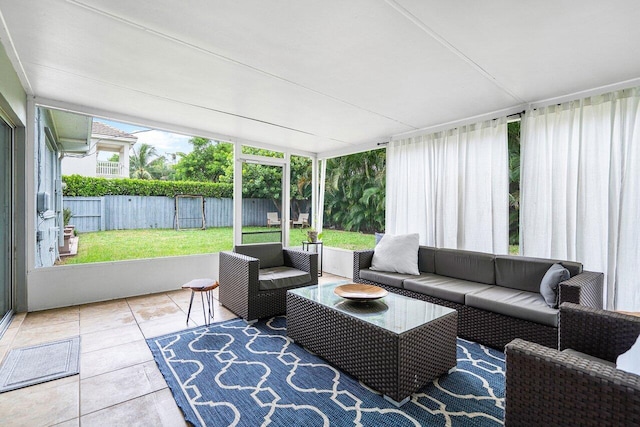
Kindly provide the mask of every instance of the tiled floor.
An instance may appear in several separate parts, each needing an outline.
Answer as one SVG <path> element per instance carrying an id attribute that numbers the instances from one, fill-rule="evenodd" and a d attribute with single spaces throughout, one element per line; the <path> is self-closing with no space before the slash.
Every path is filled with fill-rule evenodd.
<path id="1" fill-rule="evenodd" d="M 199 299 L 194 300 L 189 327 L 185 323 L 190 295 L 189 290 L 177 290 L 170 292 L 85 305 L 16 315 L 0 341 L 0 360 L 10 349 L 52 341 L 76 335 L 81 335 L 80 375 L 70 377 L 0 394 L 0 426 L 185 426 L 185 421 L 154 361 L 144 339 L 204 324 L 204 320 Z M 215 302 L 215 321 L 226 320 L 237 316 L 217 303 L 217 288 L 214 292 Z M 319 281 L 325 283 L 346 279 L 342 277 L 325 274 Z"/>

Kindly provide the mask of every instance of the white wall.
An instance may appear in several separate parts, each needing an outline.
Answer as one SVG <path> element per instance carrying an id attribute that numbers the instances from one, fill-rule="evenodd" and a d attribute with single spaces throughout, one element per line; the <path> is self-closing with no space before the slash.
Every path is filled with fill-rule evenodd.
<path id="1" fill-rule="evenodd" d="M 324 247 L 323 252 L 324 250 L 323 265 L 323 271 L 329 273 L 353 279 L 353 251 L 337 248 Z"/>
<path id="2" fill-rule="evenodd" d="M 70 157 L 63 157 L 62 162 L 62 175 L 71 175 L 76 174 L 89 177 L 96 177 L 97 152 L 82 158 Z"/>
<path id="3" fill-rule="evenodd" d="M 60 266 L 33 269 L 28 274 L 28 311 L 33 311 L 70 306 L 88 303 L 180 289 L 181 285 L 195 278 L 211 278 L 217 280 L 218 276 L 219 257 L 218 253 L 208 254 L 100 263 Z"/>
<path id="4" fill-rule="evenodd" d="M 28 273 L 28 312 L 69 306 L 180 289 L 181 285 L 195 278 L 207 278 L 218 279 L 219 253 L 100 263 L 48 267 L 34 269 Z M 352 278 L 353 262 L 353 251 L 334 248 L 325 248 L 323 264 L 325 272 Z"/>

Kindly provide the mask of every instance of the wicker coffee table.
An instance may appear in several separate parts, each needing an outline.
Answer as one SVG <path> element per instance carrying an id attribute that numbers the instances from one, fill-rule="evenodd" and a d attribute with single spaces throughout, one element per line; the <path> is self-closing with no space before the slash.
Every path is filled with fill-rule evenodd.
<path id="1" fill-rule="evenodd" d="M 335 284 L 326 284 L 295 289 L 287 292 L 287 333 L 290 338 L 381 393 L 389 400 L 398 406 L 404 404 L 414 392 L 456 366 L 457 312 L 453 309 L 392 293 L 379 300 L 364 302 L 346 300 L 334 294 Z"/>

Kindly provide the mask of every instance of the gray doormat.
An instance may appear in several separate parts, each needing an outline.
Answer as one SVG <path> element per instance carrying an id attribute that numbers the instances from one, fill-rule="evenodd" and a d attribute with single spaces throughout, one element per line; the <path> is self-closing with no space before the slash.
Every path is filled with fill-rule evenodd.
<path id="1" fill-rule="evenodd" d="M 77 374 L 79 373 L 79 359 L 80 337 L 76 336 L 68 339 L 11 350 L 0 368 L 0 393 L 17 389 Z"/>

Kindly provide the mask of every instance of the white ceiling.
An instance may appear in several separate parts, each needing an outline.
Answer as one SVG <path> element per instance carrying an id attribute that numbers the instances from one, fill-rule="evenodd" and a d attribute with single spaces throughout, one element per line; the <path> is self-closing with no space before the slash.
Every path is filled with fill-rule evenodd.
<path id="1" fill-rule="evenodd" d="M 140 124 L 164 124 L 165 129 L 187 129 L 205 136 L 226 135 L 233 140 L 248 140 L 316 153 L 334 153 L 385 140 L 394 135 L 600 88 L 640 84 L 640 4 L 637 0 L 583 1 L 546 0 L 533 2 L 458 0 L 326 0 L 320 1 L 284 0 L 193 0 L 177 2 L 173 0 L 0 0 L 0 38 L 29 94 L 85 108 L 87 113 L 102 112 L 116 119 L 127 118 Z"/>

